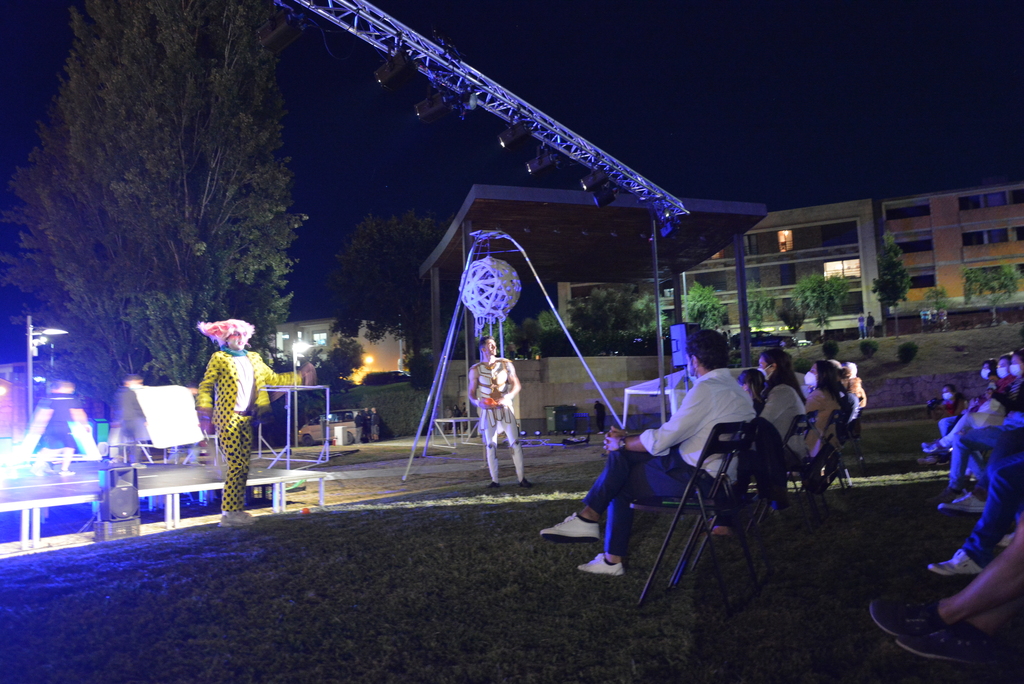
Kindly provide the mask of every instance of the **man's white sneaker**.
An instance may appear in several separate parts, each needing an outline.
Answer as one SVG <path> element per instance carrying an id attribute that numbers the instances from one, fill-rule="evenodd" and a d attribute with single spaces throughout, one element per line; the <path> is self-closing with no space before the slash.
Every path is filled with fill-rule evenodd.
<path id="1" fill-rule="evenodd" d="M 979 514 L 985 509 L 985 502 L 975 497 L 973 493 L 969 493 L 949 503 L 945 503 L 939 504 L 938 510 L 945 512 Z"/>
<path id="2" fill-rule="evenodd" d="M 958 549 L 951 560 L 935 564 L 929 564 L 928 569 L 933 572 L 943 576 L 966 575 L 975 575 L 982 572 L 982 568 L 974 561 L 969 556 L 963 549 Z"/>
<path id="3" fill-rule="evenodd" d="M 605 559 L 605 555 L 601 553 L 596 556 L 594 560 L 578 566 L 578 570 L 589 573 L 616 576 L 624 575 L 624 568 L 621 562 L 613 564 L 608 563 Z"/>
<path id="4" fill-rule="evenodd" d="M 541 530 L 540 535 L 546 540 L 558 543 L 582 543 L 600 541 L 600 527 L 598 523 L 585 521 L 573 513 L 562 522 L 550 528 Z"/>
<path id="5" fill-rule="evenodd" d="M 255 522 L 255 518 L 250 514 L 244 511 L 231 511 L 222 513 L 221 519 L 219 527 L 241 527 L 250 525 Z"/>

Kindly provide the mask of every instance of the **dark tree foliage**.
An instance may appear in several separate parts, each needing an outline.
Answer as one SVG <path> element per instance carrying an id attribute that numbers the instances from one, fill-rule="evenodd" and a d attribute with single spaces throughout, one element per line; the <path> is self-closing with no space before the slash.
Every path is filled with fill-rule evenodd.
<path id="1" fill-rule="evenodd" d="M 606 285 L 595 289 L 586 297 L 570 300 L 569 307 L 570 328 L 583 355 L 613 354 L 638 355 L 655 353 L 656 324 L 654 297 L 650 294 L 637 294 L 635 285 Z"/>
<path id="2" fill-rule="evenodd" d="M 75 41 L 47 121 L 39 127 L 41 143 L 11 183 L 23 205 L 4 218 L 23 227 L 18 255 L 4 255 L 4 280 L 34 294 L 43 305 L 38 317 L 68 330 L 64 372 L 95 396 L 108 397 L 124 374 L 145 371 L 151 381 L 195 382 L 213 346 L 194 329 L 197 321 L 237 317 L 257 325 L 256 347 L 286 314 L 289 298 L 280 294 L 292 262 L 284 255 L 302 218 L 288 213 L 291 174 L 276 156 L 283 106 L 274 75 L 275 57 L 256 42 L 255 29 L 268 18 L 271 7 L 267 0 L 145 1 L 86 0 L 86 16 L 71 10 Z"/>
<path id="3" fill-rule="evenodd" d="M 405 340 L 413 357 L 430 345 L 430 282 L 419 277 L 419 267 L 437 246 L 445 231 L 445 227 L 431 216 L 419 217 L 411 210 L 399 217 L 393 216 L 387 219 L 369 215 L 356 228 L 349 241 L 337 256 L 339 268 L 331 273 L 329 284 L 338 306 L 335 327 L 337 332 L 352 337 L 358 336 L 361 324 L 366 326 L 366 338 L 373 343 L 389 334 Z"/>
<path id="4" fill-rule="evenodd" d="M 897 304 L 906 300 L 911 284 L 911 276 L 902 261 L 902 250 L 895 241 L 895 237 L 890 233 L 886 233 L 883 240 L 882 250 L 878 258 L 878 269 L 879 277 L 873 280 L 871 288 L 882 305 L 891 309 L 895 317 L 896 336 L 899 337 Z M 883 336 L 886 330 L 883 324 Z"/>

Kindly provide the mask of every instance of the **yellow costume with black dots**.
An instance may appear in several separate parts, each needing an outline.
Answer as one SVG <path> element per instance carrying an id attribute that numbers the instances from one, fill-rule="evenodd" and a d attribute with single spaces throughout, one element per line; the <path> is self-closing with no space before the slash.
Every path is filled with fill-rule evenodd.
<path id="1" fill-rule="evenodd" d="M 252 417 L 270 411 L 270 399 L 265 389 L 266 385 L 283 385 L 302 384 L 295 373 L 276 373 L 266 365 L 258 353 L 248 351 L 246 355 L 253 367 L 254 386 L 249 407 L 245 415 L 237 413 L 235 409 L 238 396 L 239 375 L 231 355 L 222 351 L 213 353 L 198 389 L 197 409 L 213 409 L 212 421 L 218 430 L 219 446 L 227 458 L 228 468 L 223 491 L 222 511 L 226 512 L 241 511 L 244 507 L 244 490 L 247 478 L 252 445 Z"/>

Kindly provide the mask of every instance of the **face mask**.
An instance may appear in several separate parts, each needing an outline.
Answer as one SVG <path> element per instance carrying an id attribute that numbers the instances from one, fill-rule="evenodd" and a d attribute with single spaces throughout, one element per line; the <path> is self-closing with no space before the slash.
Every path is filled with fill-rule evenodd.
<path id="1" fill-rule="evenodd" d="M 1022 376 L 1022 368 L 1020 364 L 1011 364 L 1009 368 L 1009 372 L 1018 378 Z"/>
<path id="2" fill-rule="evenodd" d="M 812 372 L 808 371 L 804 377 L 804 384 L 809 387 L 816 387 L 817 376 Z"/>
<path id="3" fill-rule="evenodd" d="M 991 373 L 989 369 L 984 367 L 981 371 L 981 377 L 984 379 L 988 379 Z"/>
<path id="4" fill-rule="evenodd" d="M 758 367 L 758 371 L 761 373 L 765 380 L 769 379 L 769 375 L 765 368 Z"/>
<path id="5" fill-rule="evenodd" d="M 948 401 L 952 401 L 953 397 L 952 393 L 948 392 L 944 392 L 942 395 L 943 399 L 948 402 Z"/>
<path id="6" fill-rule="evenodd" d="M 1009 370 L 1005 367 L 999 367 L 997 370 L 997 376 L 1002 379 L 1009 375 Z"/>

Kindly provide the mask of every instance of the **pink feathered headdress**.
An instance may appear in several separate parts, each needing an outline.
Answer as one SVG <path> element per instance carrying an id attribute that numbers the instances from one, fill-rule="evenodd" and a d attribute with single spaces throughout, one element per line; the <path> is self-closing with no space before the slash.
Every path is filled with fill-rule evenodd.
<path id="1" fill-rule="evenodd" d="M 234 319 L 208 323 L 200 322 L 197 326 L 199 331 L 220 346 L 226 345 L 228 337 L 232 334 L 237 333 L 242 336 L 243 345 L 247 343 L 255 329 L 253 325 L 242 320 Z"/>

